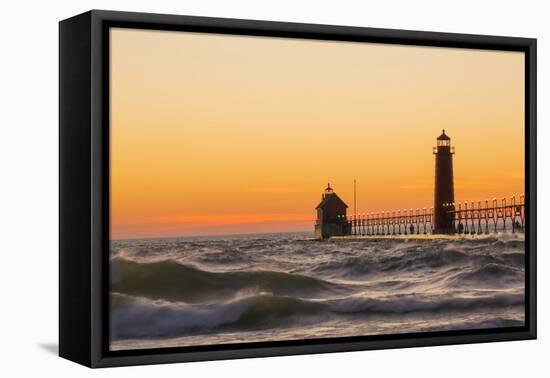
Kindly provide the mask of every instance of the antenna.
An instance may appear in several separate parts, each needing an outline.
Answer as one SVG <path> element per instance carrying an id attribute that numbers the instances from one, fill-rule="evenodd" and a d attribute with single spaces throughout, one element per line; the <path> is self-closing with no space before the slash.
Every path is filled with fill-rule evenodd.
<path id="1" fill-rule="evenodd" d="M 355 218 L 357 216 L 356 207 L 356 179 L 354 179 L 354 214 Z"/>

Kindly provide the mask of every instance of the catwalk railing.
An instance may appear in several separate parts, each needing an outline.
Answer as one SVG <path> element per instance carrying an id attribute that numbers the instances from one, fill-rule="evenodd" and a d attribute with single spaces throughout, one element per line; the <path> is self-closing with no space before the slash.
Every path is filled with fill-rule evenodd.
<path id="1" fill-rule="evenodd" d="M 452 220 L 454 228 L 450 233 L 463 234 L 486 234 L 495 232 L 525 232 L 525 199 L 524 194 L 516 197 L 478 201 L 469 201 L 451 204 L 444 204 L 448 209 L 447 214 Z M 406 235 L 433 234 L 433 208 L 419 208 L 417 209 L 401 210 L 350 215 L 346 219 L 351 226 L 351 234 L 355 236 L 386 235 Z"/>

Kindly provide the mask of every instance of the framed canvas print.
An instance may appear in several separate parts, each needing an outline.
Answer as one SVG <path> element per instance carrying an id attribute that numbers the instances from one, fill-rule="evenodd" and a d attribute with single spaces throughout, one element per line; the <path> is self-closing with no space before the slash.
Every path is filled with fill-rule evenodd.
<path id="1" fill-rule="evenodd" d="M 91 367 L 96 367 L 529 339 L 536 338 L 536 43 L 534 39 L 102 11 L 92 11 L 60 22 L 60 356 Z"/>

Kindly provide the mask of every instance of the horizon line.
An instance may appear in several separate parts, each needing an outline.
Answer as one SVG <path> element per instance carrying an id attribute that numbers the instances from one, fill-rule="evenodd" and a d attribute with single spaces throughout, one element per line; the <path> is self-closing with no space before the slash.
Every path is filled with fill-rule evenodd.
<path id="1" fill-rule="evenodd" d="M 301 233 L 314 233 L 310 230 L 297 230 L 293 231 L 266 232 L 255 232 L 237 233 L 215 234 L 193 235 L 181 236 L 162 236 L 140 237 L 116 238 L 117 239 L 110 238 L 109 240 L 110 242 L 115 241 L 144 240 L 159 239 L 177 239 L 192 238 L 213 237 L 236 236 L 266 235 L 282 234 Z"/>

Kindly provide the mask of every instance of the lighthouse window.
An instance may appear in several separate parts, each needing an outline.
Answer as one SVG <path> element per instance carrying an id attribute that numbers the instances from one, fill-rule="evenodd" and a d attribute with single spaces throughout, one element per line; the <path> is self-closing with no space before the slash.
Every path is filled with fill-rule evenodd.
<path id="1" fill-rule="evenodd" d="M 438 140 L 437 143 L 438 146 L 446 146 L 446 147 L 450 146 L 450 140 Z"/>

